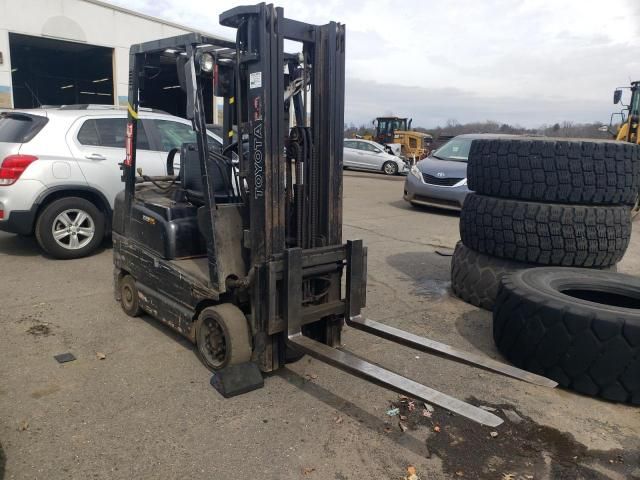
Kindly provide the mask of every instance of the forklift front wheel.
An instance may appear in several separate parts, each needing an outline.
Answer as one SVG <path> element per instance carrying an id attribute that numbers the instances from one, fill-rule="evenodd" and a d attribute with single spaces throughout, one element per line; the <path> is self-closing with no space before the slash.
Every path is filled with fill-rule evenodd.
<path id="1" fill-rule="evenodd" d="M 291 364 L 296 362 L 300 360 L 304 357 L 305 354 L 297 351 L 288 347 L 284 347 L 286 348 L 285 353 L 285 363 L 287 364 Z"/>
<path id="2" fill-rule="evenodd" d="M 203 309 L 196 321 L 195 330 L 197 351 L 203 363 L 211 370 L 219 370 L 230 365 L 234 365 L 250 361 L 252 351 L 250 343 L 249 325 L 242 311 L 232 304 L 227 303 Z"/>
<path id="3" fill-rule="evenodd" d="M 138 317 L 142 312 L 139 303 L 138 291 L 134 279 L 131 275 L 125 275 L 120 281 L 120 300 L 123 311 L 128 315 L 132 317 Z"/>

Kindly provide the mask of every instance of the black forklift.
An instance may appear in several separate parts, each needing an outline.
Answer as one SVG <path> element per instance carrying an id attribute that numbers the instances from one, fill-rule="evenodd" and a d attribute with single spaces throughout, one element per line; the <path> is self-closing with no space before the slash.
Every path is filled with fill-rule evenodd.
<path id="1" fill-rule="evenodd" d="M 249 366 L 259 372 L 272 372 L 303 353 L 399 393 L 425 400 L 488 426 L 501 424 L 501 418 L 373 364 L 339 347 L 343 325 L 430 353 L 548 387 L 557 385 L 548 379 L 365 318 L 361 313 L 366 301 L 367 250 L 359 239 L 342 242 L 342 163 L 343 159 L 345 27 L 339 23 L 313 25 L 286 18 L 282 9 L 264 4 L 236 7 L 220 15 L 220 24 L 237 29 L 235 43 L 192 34 L 135 45 L 131 48 L 126 158 L 122 164 L 124 189 L 116 200 L 113 222 L 114 277 L 116 296 L 126 313 L 133 316 L 146 312 L 192 341 L 203 363 L 218 375 L 237 366 Z M 140 108 L 150 107 L 146 93 L 161 68 L 175 68 L 186 104 L 186 115 L 192 122 L 195 140 L 169 152 L 166 177 L 150 177 L 135 167 Z M 224 99 L 222 141 L 219 145 L 207 133 L 202 88 L 212 81 L 215 95 Z M 236 387 L 242 388 L 244 369 L 236 370 Z M 285 41 L 298 51 L 286 54 Z"/>

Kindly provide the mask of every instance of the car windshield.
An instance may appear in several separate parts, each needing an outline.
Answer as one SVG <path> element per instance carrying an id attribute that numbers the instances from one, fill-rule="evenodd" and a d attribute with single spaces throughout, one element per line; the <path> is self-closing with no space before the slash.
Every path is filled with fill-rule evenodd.
<path id="1" fill-rule="evenodd" d="M 464 138 L 454 138 L 433 153 L 432 156 L 437 159 L 467 162 L 472 139 Z"/>

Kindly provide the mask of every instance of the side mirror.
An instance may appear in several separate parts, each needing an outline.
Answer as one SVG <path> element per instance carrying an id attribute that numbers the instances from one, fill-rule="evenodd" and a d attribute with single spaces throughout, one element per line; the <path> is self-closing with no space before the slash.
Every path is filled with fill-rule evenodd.
<path id="1" fill-rule="evenodd" d="M 382 152 L 382 151 L 376 148 L 372 151 L 374 151 L 374 153 L 378 154 Z"/>
<path id="2" fill-rule="evenodd" d="M 613 102 L 614 104 L 618 104 L 620 101 L 622 97 L 622 91 L 621 89 L 617 89 L 614 91 Z"/>

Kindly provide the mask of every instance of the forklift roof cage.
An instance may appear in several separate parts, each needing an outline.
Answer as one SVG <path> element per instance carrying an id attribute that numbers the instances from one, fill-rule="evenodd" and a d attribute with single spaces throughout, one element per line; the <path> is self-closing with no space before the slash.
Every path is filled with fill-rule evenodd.
<path id="1" fill-rule="evenodd" d="M 551 388 L 556 382 L 365 318 L 361 313 L 366 301 L 367 251 L 359 239 L 342 244 L 342 162 L 343 158 L 345 26 L 334 22 L 319 26 L 288 19 L 282 9 L 264 4 L 236 7 L 220 15 L 220 24 L 237 29 L 235 43 L 192 34 L 132 46 L 130 61 L 129 120 L 127 131 L 127 156 L 123 164 L 124 198 L 114 218 L 123 217 L 122 226 L 114 226 L 114 261 L 118 269 L 137 272 L 136 283 L 157 303 L 144 309 L 198 343 L 191 327 L 206 304 L 232 303 L 247 317 L 253 359 L 263 371 L 275 370 L 284 364 L 287 350 L 304 353 L 389 389 L 430 402 L 486 425 L 497 426 L 501 418 L 338 349 L 343 322 L 356 329 L 427 352 Z M 206 278 L 203 284 L 164 284 L 157 279 L 179 263 L 150 253 L 144 242 L 152 242 L 152 234 L 135 237 L 135 209 L 150 213 L 158 202 L 158 194 L 141 206 L 140 183 L 172 181 L 171 200 L 161 205 L 193 207 L 191 199 L 176 201 L 175 180 L 186 173 L 186 158 L 181 157 L 181 174 L 153 180 L 136 171 L 136 139 L 139 126 L 138 109 L 148 106 L 144 94 L 145 83 L 153 80 L 152 70 L 167 60 L 176 64 L 180 83 L 186 95 L 187 115 L 196 134 L 199 167 L 202 175 L 202 202 L 198 207 L 198 225 L 206 243 Z M 213 58 L 214 94 L 223 98 L 223 147 L 220 154 L 210 154 L 202 93 L 203 82 L 210 81 L 206 60 Z M 235 151 L 239 163 L 225 171 L 235 183 L 230 195 L 219 195 L 216 162 L 231 160 Z M 239 211 L 238 223 L 225 223 L 225 212 Z M 284 53 L 286 39 L 300 48 L 296 53 Z M 240 253 L 241 263 L 229 261 L 236 248 Z M 342 277 L 346 269 L 346 290 L 342 294 Z"/>

